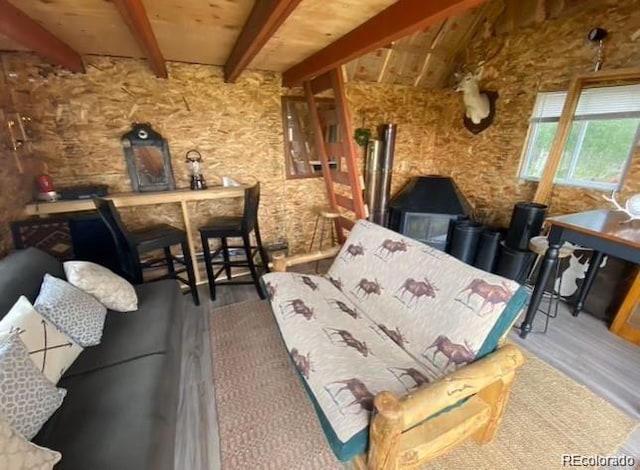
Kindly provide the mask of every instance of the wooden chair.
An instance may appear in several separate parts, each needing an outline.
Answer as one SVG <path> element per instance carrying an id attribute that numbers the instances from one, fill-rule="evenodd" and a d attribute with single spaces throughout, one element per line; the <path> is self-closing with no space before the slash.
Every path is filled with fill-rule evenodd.
<path id="1" fill-rule="evenodd" d="M 168 273 L 148 280 L 153 281 L 164 279 L 175 279 L 189 286 L 195 306 L 200 304 L 192 261 L 185 231 L 166 224 L 160 224 L 136 231 L 129 231 L 123 223 L 116 208 L 111 200 L 94 198 L 94 203 L 99 214 L 112 235 L 116 248 L 122 273 L 134 284 L 144 283 L 143 270 L 165 265 Z M 142 261 L 139 255 L 163 249 L 164 257 Z M 182 259 L 173 255 L 170 248 L 175 245 L 181 245 Z M 174 268 L 176 262 L 185 267 L 178 269 Z M 178 275 L 187 272 L 187 279 Z"/>

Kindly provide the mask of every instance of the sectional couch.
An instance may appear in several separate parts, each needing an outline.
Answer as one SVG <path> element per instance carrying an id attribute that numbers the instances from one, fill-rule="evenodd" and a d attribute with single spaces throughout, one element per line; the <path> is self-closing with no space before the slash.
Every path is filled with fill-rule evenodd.
<path id="1" fill-rule="evenodd" d="M 62 458 L 55 470 L 169 470 L 174 468 L 174 454 L 179 393 L 183 298 L 176 281 L 168 280 L 136 286 L 140 310 L 131 313 L 107 312 L 101 344 L 85 349 L 61 379 L 57 386 L 68 390 L 63 404 L 49 420 L 33 440 L 36 444 L 61 452 Z M 0 261 L 0 320 L 9 311 L 20 295 L 25 295 L 32 303 L 37 296 L 45 273 L 65 279 L 63 267 L 59 261 L 34 247 L 13 253 Z"/>

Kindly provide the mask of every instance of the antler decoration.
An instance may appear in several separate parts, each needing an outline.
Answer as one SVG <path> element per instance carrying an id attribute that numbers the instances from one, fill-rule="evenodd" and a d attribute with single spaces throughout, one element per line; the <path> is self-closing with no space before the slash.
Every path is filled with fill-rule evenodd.
<path id="1" fill-rule="evenodd" d="M 611 197 L 603 196 L 604 199 L 612 203 L 615 207 L 617 211 L 624 212 L 630 218 L 621 223 L 626 223 L 630 222 L 634 220 L 640 220 L 640 214 L 635 214 L 629 211 L 628 208 L 622 207 L 616 199 L 616 193 L 619 191 L 615 190 L 611 193 Z"/>

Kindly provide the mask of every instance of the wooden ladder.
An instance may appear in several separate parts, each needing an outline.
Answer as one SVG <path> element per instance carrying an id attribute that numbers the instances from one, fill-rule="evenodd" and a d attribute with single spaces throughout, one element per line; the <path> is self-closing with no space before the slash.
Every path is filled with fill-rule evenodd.
<path id="1" fill-rule="evenodd" d="M 362 182 L 359 170 L 358 159 L 358 150 L 353 139 L 353 132 L 345 92 L 344 82 L 341 69 L 334 69 L 309 81 L 303 83 L 315 138 L 316 146 L 321 163 L 330 205 L 333 210 L 342 215 L 335 220 L 339 243 L 344 243 L 345 233 L 353 227 L 355 219 L 362 219 L 367 217 L 367 209 L 364 203 L 362 191 Z M 317 95 L 332 90 L 335 104 L 335 120 L 321 114 L 318 107 Z M 338 163 L 336 169 L 330 169 L 330 161 Z"/>

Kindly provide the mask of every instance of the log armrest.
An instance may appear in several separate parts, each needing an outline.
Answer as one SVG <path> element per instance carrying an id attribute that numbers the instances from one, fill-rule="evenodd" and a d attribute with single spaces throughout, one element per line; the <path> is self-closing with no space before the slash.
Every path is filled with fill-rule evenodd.
<path id="1" fill-rule="evenodd" d="M 289 267 L 293 266 L 335 257 L 339 253 L 341 246 L 335 246 L 324 250 L 292 256 L 286 256 L 282 254 L 274 255 L 273 261 L 271 265 L 273 271 L 278 272 L 285 272 Z"/>
<path id="2" fill-rule="evenodd" d="M 513 374 L 524 362 L 524 357 L 518 348 L 511 344 L 507 344 L 494 352 L 475 362 L 459 369 L 437 381 L 424 385 L 415 391 L 400 398 L 403 414 L 403 430 L 408 429 L 463 399 L 476 394 L 485 388 Z"/>
<path id="3" fill-rule="evenodd" d="M 380 392 L 374 399 L 375 411 L 370 430 L 370 444 L 366 468 L 372 470 L 391 470 L 405 467 L 400 463 L 407 455 L 407 447 L 414 448 L 409 454 L 422 462 L 442 454 L 471 434 L 480 443 L 489 442 L 494 436 L 504 411 L 516 369 L 523 364 L 524 358 L 519 349 L 511 344 L 507 344 L 485 357 L 450 374 L 435 382 L 425 385 L 399 399 L 389 392 Z M 427 421 L 425 420 L 466 398 L 470 399 L 462 405 Z M 431 443 L 419 442 L 422 437 L 430 439 Z M 452 426 L 458 426 L 453 432 Z"/>

